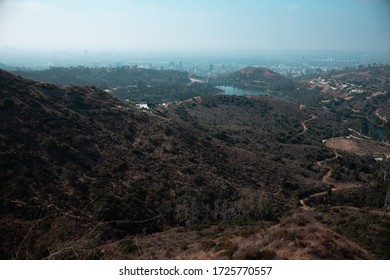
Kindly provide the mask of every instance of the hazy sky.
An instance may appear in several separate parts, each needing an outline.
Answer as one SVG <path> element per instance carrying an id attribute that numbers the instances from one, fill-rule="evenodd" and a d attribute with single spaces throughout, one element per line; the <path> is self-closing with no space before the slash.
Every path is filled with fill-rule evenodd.
<path id="1" fill-rule="evenodd" d="M 337 50 L 360 51 L 390 51 L 390 0 L 382 0 L 264 0 L 93 0 L 0 0 L 0 47 L 8 46 L 23 49 L 71 50 L 150 51 L 234 51 L 257 50 Z"/>

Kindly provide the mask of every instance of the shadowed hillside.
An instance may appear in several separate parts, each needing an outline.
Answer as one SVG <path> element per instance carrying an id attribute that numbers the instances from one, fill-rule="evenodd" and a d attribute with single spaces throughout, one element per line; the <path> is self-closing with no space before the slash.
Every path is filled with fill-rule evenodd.
<path id="1" fill-rule="evenodd" d="M 1 193 L 0 214 L 1 258 L 29 259 L 154 258 L 149 254 L 144 254 L 156 236 L 171 236 L 154 247 L 165 252 L 154 257 L 170 258 L 196 258 L 194 254 L 206 250 L 218 253 L 214 258 L 332 258 L 337 247 L 322 245 L 321 254 L 306 251 L 283 253 L 276 251 L 262 255 L 246 252 L 250 238 L 241 244 L 232 234 L 249 236 L 263 230 L 267 231 L 267 238 L 256 243 L 260 250 L 273 248 L 275 239 L 286 240 L 291 235 L 283 223 L 292 228 L 299 225 L 299 219 L 289 219 L 292 213 L 305 211 L 308 221 L 314 224 L 323 244 L 333 241 L 348 251 L 336 258 L 384 258 L 388 256 L 382 247 L 366 252 L 383 234 L 386 229 L 376 231 L 369 240 L 360 236 L 351 236 L 347 228 L 328 222 L 331 215 L 339 215 L 330 207 L 349 205 L 377 210 L 385 187 L 374 182 L 381 180 L 382 164 L 353 155 L 344 155 L 336 161 L 332 152 L 322 144 L 321 139 L 330 136 L 336 115 L 314 109 L 300 110 L 296 104 L 268 97 L 241 97 L 218 95 L 191 99 L 166 108 L 154 107 L 155 113 L 145 113 L 93 87 L 60 86 L 28 80 L 0 71 L 0 112 L 2 121 L 0 125 L 0 175 Z M 338 165 L 347 166 L 336 173 L 339 181 L 359 181 L 361 189 L 338 193 L 327 200 L 325 195 L 313 196 L 329 190 L 329 182 L 322 179 Z M 170 242 L 178 238 L 183 230 L 188 233 L 188 242 L 172 251 Z M 389 220 L 384 215 L 378 223 L 378 229 Z M 298 203 L 301 198 L 308 202 L 308 210 Z M 210 232 L 206 241 L 200 237 L 203 232 Z M 304 236 L 294 228 L 298 241 Z M 362 189 L 367 197 L 357 200 Z M 359 174 L 351 172 L 359 166 Z M 279 246 L 289 248 L 283 241 Z M 221 231 L 213 231 L 218 224 Z"/>

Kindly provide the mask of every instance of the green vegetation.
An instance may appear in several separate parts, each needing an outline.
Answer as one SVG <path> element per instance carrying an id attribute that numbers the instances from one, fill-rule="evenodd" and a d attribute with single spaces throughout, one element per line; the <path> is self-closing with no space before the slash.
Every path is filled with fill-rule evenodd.
<path id="1" fill-rule="evenodd" d="M 189 99 L 193 97 L 220 93 L 222 92 L 212 85 L 206 84 L 201 84 L 197 83 L 191 84 L 162 83 L 152 83 L 151 85 L 145 84 L 141 84 L 125 87 L 119 88 L 112 90 L 112 94 L 116 97 L 123 100 L 128 99 L 134 102 L 158 103 L 179 101 Z"/>
<path id="2" fill-rule="evenodd" d="M 169 70 L 154 70 L 125 66 L 114 68 L 109 67 L 103 68 L 91 68 L 79 66 L 80 67 L 52 67 L 48 70 L 36 71 L 16 71 L 13 73 L 44 82 L 60 84 L 88 85 L 97 87 L 103 90 L 110 90 L 114 96 L 123 100 L 128 99 L 134 102 L 158 103 L 169 102 L 173 102 L 187 99 L 198 96 L 220 93 L 221 91 L 211 85 L 198 83 L 190 84 L 188 73 L 184 72 Z"/>
<path id="3" fill-rule="evenodd" d="M 140 84 L 144 83 L 148 84 L 153 83 L 161 83 L 161 82 L 177 84 L 185 84 L 189 82 L 188 73 L 170 70 L 154 70 L 128 66 L 116 67 L 92 68 L 80 66 L 76 67 L 51 67 L 47 70 L 37 71 L 15 71 L 14 74 L 40 81 L 57 84 L 71 84 L 85 86 L 85 85 L 94 86 L 103 89 L 114 87 L 126 86 L 134 84 Z"/>

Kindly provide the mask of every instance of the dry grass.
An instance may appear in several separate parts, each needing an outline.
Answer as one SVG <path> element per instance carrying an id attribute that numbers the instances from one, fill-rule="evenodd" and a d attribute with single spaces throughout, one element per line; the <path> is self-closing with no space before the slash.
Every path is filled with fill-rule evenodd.
<path id="1" fill-rule="evenodd" d="M 225 228 L 223 232 L 213 230 L 213 228 L 206 229 L 200 232 L 190 230 L 183 232 L 172 229 L 164 232 L 138 238 L 138 244 L 142 253 L 131 246 L 133 251 L 125 253 L 121 248 L 122 242 L 103 246 L 104 250 L 103 258 L 120 259 L 246 259 L 294 259 L 298 260 L 333 259 L 373 259 L 372 255 L 358 245 L 320 223 L 308 214 L 303 213 L 284 219 L 278 224 L 267 228 L 252 230 L 245 229 L 238 227 L 234 228 Z M 131 239 L 128 244 L 135 244 Z M 187 248 L 183 251 L 183 243 Z"/>
<path id="2" fill-rule="evenodd" d="M 377 154 L 381 154 L 385 156 L 390 156 L 390 145 L 378 141 L 366 139 L 333 139 L 326 141 L 326 146 L 331 149 L 348 152 L 360 156 L 371 156 Z"/>

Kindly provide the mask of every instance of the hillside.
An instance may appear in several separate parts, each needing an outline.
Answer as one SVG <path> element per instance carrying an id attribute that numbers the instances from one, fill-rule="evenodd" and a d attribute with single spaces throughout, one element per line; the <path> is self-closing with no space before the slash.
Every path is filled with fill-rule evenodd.
<path id="1" fill-rule="evenodd" d="M 2 220 L 3 256 L 18 258 L 39 258 L 47 256 L 47 247 L 55 247 L 57 242 L 81 242 L 90 233 L 91 242 L 101 242 L 127 234 L 160 230 L 171 224 L 194 223 L 201 219 L 205 222 L 213 217 L 205 217 L 203 213 L 192 213 L 191 207 L 201 208 L 211 199 L 229 199 L 241 185 L 240 180 L 232 180 L 239 175 L 235 167 L 222 168 L 214 173 L 216 161 L 207 162 L 206 157 L 215 154 L 222 156 L 226 153 L 215 140 L 202 135 L 201 131 L 142 112 L 94 88 L 68 86 L 62 87 L 26 80 L 1 72 L 1 132 L 2 146 L 1 155 L 2 209 Z M 35 240 L 32 244 L 24 239 L 27 229 L 34 225 L 34 230 L 27 238 Z M 205 187 L 207 183 L 216 186 L 211 190 Z M 191 215 L 193 221 L 188 221 L 184 215 Z M 232 178 L 231 183 L 225 183 L 228 177 Z M 19 248 L 15 250 L 14 245 L 15 239 Z M 94 224 L 93 230 L 88 224 Z M 18 235 L 14 240 L 16 231 Z"/>
<path id="2" fill-rule="evenodd" d="M 368 67 L 349 68 L 339 71 L 331 71 L 322 77 L 302 82 L 300 85 L 301 90 L 312 91 L 317 92 L 318 99 L 317 106 L 322 106 L 333 111 L 342 116 L 349 124 L 349 126 L 362 133 L 371 137 L 384 140 L 388 140 L 390 136 L 390 73 L 390 65 L 373 65 Z"/>
<path id="3" fill-rule="evenodd" d="M 381 66 L 379 65 L 373 65 L 375 66 L 362 67 L 354 69 L 347 69 L 340 73 L 332 73 L 329 78 L 331 80 L 336 84 L 337 92 L 336 98 L 343 98 L 344 106 L 350 108 L 355 112 L 357 112 L 373 118 L 375 117 L 379 118 L 378 122 L 388 122 L 390 119 L 390 65 Z M 337 85 L 340 85 L 339 90 Z"/>
<path id="4" fill-rule="evenodd" d="M 219 79 L 224 81 L 224 82 L 240 88 L 251 88 L 264 90 L 275 91 L 288 90 L 292 90 L 294 87 L 293 81 L 290 79 L 272 71 L 266 68 L 260 67 L 255 67 L 251 66 L 237 71 L 228 75 L 224 77 L 220 77 Z"/>
<path id="5" fill-rule="evenodd" d="M 219 95 L 194 98 L 165 107 L 153 106 L 154 113 L 143 112 L 96 88 L 83 86 L 61 86 L 24 79 L 0 70 L 0 137 L 1 141 L 0 152 L 0 198 L 0 257 L 4 259 L 21 259 L 200 258 L 294 258 L 344 259 L 388 258 L 388 217 L 382 210 L 388 178 L 382 179 L 387 163 L 346 153 L 334 159 L 334 151 L 325 147 L 320 140 L 330 137 L 337 115 L 312 108 L 302 109 L 296 104 L 269 97 L 242 97 Z M 360 187 L 331 192 L 328 177 L 337 182 L 356 184 Z M 363 231 L 370 222 L 375 225 L 368 238 Z M 313 233 L 313 239 L 305 240 L 305 232 Z M 320 251 L 315 251 L 316 242 L 322 243 Z M 299 240 L 293 247 L 286 241 Z M 343 253 L 338 253 L 338 246 L 343 247 Z"/>
<path id="6" fill-rule="evenodd" d="M 373 65 L 369 66 L 363 66 L 356 68 L 346 68 L 342 70 L 325 72 L 323 76 L 301 81 L 288 79 L 268 69 L 260 67 L 248 67 L 235 72 L 224 77 L 220 77 L 219 83 L 226 83 L 241 88 L 251 88 L 271 91 L 273 95 L 305 105 L 330 110 L 345 120 L 349 127 L 375 138 L 383 140 L 388 140 L 390 136 L 390 98 L 390 66 L 386 65 Z"/>
<path id="7" fill-rule="evenodd" d="M 50 69 L 38 71 L 14 71 L 13 74 L 43 82 L 52 83 L 59 85 L 65 85 L 69 84 L 82 86 L 87 85 L 93 86 L 111 93 L 114 96 L 122 100 L 129 100 L 133 102 L 144 103 L 154 103 L 173 102 L 187 99 L 196 96 L 214 94 L 221 92 L 212 85 L 197 83 L 191 83 L 187 73 L 185 72 L 170 70 L 157 70 L 125 66 L 113 68 L 115 67 L 92 68 L 79 66 L 80 67 L 51 67 Z"/>
<path id="8" fill-rule="evenodd" d="M 58 84 L 89 85 L 104 88 L 118 86 L 126 86 L 137 82 L 150 83 L 157 82 L 176 83 L 180 83 L 184 84 L 189 82 L 188 73 L 170 70 L 155 70 L 135 67 L 125 66 L 115 68 L 111 67 L 93 68 L 79 66 L 77 67 L 51 67 L 50 69 L 37 71 L 13 71 L 14 74 L 40 81 Z"/>

